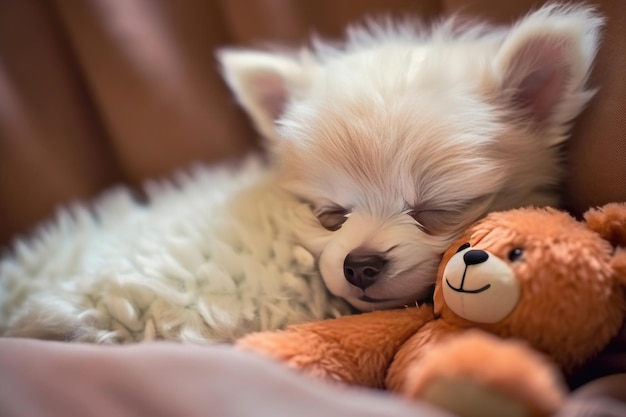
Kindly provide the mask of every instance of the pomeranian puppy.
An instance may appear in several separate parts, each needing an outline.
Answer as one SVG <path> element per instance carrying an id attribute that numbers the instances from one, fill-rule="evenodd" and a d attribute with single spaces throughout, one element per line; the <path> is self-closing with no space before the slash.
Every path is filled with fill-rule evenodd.
<path id="1" fill-rule="evenodd" d="M 411 21 L 375 23 L 349 29 L 346 43 L 339 45 L 319 41 L 295 54 L 229 49 L 217 53 L 224 75 L 236 98 L 267 140 L 270 166 L 215 171 L 204 169 L 178 178 L 175 185 L 148 186 L 149 203 L 139 205 L 126 190 L 117 191 L 92 206 L 75 207 L 45 226 L 33 239 L 16 242 L 13 253 L 0 260 L 0 334 L 102 342 L 125 342 L 158 338 L 196 341 L 233 339 L 252 331 L 275 329 L 296 322 L 346 314 L 350 307 L 365 311 L 407 305 L 429 297 L 441 254 L 467 226 L 488 212 L 528 205 L 558 205 L 563 170 L 560 146 L 567 138 L 570 124 L 594 93 L 585 86 L 596 51 L 602 19 L 590 7 L 547 5 L 504 29 L 452 18 L 428 28 Z"/>
<path id="2" fill-rule="evenodd" d="M 549 5 L 525 17 L 508 29 L 450 19 L 428 30 L 413 22 L 375 24 L 349 29 L 347 43 L 337 46 L 315 41 L 313 50 L 305 49 L 294 55 L 249 51 L 225 50 L 219 54 L 225 76 L 238 100 L 270 142 L 282 186 L 310 205 L 320 223 L 295 225 L 305 246 L 315 254 L 324 280 L 329 290 L 362 310 L 399 306 L 427 296 L 441 253 L 464 228 L 488 212 L 522 206 L 558 204 L 558 189 L 563 170 L 559 146 L 567 139 L 569 126 L 593 94 L 585 85 L 596 51 L 601 20 L 589 7 Z"/>

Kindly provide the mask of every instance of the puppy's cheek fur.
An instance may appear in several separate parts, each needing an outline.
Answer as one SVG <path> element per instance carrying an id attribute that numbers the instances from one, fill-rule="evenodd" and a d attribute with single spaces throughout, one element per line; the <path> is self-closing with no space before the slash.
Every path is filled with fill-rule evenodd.
<path id="1" fill-rule="evenodd" d="M 346 280 L 343 273 L 343 267 L 344 261 L 350 250 L 345 247 L 340 239 L 331 239 L 322 252 L 319 261 L 319 268 L 323 279 L 329 291 L 335 295 L 345 298 L 356 296 L 357 289 L 352 287 Z"/>
<path id="2" fill-rule="evenodd" d="M 347 299 L 358 298 L 361 294 L 361 290 L 349 284 L 346 280 L 344 274 L 344 262 L 348 254 L 356 250 L 362 249 L 374 252 L 385 250 L 377 247 L 373 242 L 376 237 L 385 231 L 381 229 L 380 221 L 372 216 L 364 213 L 352 213 L 352 214 L 339 230 L 334 232 L 321 253 L 319 261 L 320 272 L 329 290 L 333 294 Z"/>

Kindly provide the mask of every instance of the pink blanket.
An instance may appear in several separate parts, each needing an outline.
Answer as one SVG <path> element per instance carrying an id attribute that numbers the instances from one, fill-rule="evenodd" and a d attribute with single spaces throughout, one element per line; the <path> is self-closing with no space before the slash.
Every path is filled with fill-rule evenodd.
<path id="1" fill-rule="evenodd" d="M 193 417 L 199 416 L 238 417 L 250 416 L 347 417 L 389 416 L 454 417 L 425 403 L 400 399 L 384 392 L 330 385 L 306 378 L 266 359 L 222 345 L 204 346 L 156 343 L 121 346 L 83 345 L 20 339 L 0 339 L 0 417 L 59 417 L 63 416 L 124 417 L 162 416 Z M 615 417 L 626 415 L 626 373 L 598 379 L 575 392 L 558 417 L 592 416 Z"/>

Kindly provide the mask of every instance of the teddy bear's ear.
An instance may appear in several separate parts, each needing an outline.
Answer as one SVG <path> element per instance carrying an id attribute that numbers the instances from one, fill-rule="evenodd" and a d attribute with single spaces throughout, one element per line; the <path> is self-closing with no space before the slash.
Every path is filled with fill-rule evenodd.
<path id="1" fill-rule="evenodd" d="M 584 215 L 587 227 L 597 233 L 603 238 L 611 243 L 615 247 L 621 246 L 626 248 L 626 203 L 610 203 L 601 207 L 588 210 Z"/>
<path id="2" fill-rule="evenodd" d="M 618 248 L 615 253 L 612 260 L 611 264 L 613 269 L 616 273 L 623 287 L 626 289 L 626 248 Z"/>

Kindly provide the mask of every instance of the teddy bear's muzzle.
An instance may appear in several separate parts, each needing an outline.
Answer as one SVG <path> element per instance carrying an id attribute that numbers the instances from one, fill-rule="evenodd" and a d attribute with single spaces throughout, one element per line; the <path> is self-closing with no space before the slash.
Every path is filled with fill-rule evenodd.
<path id="1" fill-rule="evenodd" d="M 511 268 L 507 263 L 487 251 L 472 248 L 468 246 L 452 257 L 446 265 L 441 283 L 445 302 L 452 311 L 464 319 L 479 323 L 495 323 L 503 319 L 513 310 L 517 303 L 520 295 L 519 285 Z"/>

